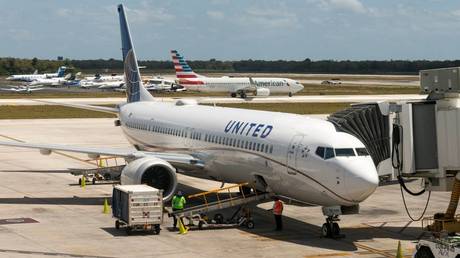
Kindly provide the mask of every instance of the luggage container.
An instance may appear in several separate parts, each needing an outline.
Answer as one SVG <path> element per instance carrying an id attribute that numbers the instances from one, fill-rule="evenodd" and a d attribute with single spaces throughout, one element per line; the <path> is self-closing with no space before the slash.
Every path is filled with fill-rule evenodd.
<path id="1" fill-rule="evenodd" d="M 115 225 L 116 228 L 125 227 L 128 236 L 133 231 L 150 231 L 155 234 L 159 234 L 161 229 L 160 229 L 163 219 L 163 190 L 159 190 L 146 185 L 118 185 L 113 188 L 112 203 L 112 209 L 113 217 L 116 218 Z"/>

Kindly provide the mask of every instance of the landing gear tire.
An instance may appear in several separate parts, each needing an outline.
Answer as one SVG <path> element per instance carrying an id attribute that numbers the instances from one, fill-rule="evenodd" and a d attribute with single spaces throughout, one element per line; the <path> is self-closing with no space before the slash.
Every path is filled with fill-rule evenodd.
<path id="1" fill-rule="evenodd" d="M 126 233 L 127 235 L 131 235 L 132 233 L 132 229 L 129 225 L 127 228 L 126 226 Z"/>
<path id="2" fill-rule="evenodd" d="M 82 183 L 82 179 L 80 177 L 78 180 L 78 184 L 81 185 Z"/>
<path id="3" fill-rule="evenodd" d="M 117 230 L 120 229 L 120 223 L 117 219 L 115 222 L 115 227 Z"/>
<path id="4" fill-rule="evenodd" d="M 340 228 L 338 224 L 339 223 L 333 223 L 332 226 L 332 236 L 339 236 L 340 234 Z"/>
<path id="5" fill-rule="evenodd" d="M 329 223 L 325 223 L 322 225 L 321 232 L 321 236 L 327 238 L 331 237 L 332 230 Z"/>
<path id="6" fill-rule="evenodd" d="M 292 95 L 292 92 L 289 92 L 288 95 L 290 97 L 292 97 L 293 93 Z"/>
<path id="7" fill-rule="evenodd" d="M 96 184 L 96 180 L 95 176 L 92 180 L 92 183 L 93 185 Z"/>
<path id="8" fill-rule="evenodd" d="M 234 98 L 238 95 L 235 93 L 231 93 L 231 97 Z"/>
<path id="9" fill-rule="evenodd" d="M 242 92 L 240 95 L 241 98 L 244 99 L 247 97 L 246 93 Z"/>

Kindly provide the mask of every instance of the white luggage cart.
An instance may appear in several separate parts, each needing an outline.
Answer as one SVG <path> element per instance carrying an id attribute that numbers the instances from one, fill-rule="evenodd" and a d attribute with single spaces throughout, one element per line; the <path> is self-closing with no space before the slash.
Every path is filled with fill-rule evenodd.
<path id="1" fill-rule="evenodd" d="M 146 185 L 118 185 L 113 188 L 112 203 L 112 211 L 113 215 L 116 219 L 115 224 L 115 228 L 125 227 L 128 236 L 133 231 L 150 231 L 155 234 L 159 234 L 161 229 L 160 229 L 163 219 L 163 200 L 162 191 Z"/>

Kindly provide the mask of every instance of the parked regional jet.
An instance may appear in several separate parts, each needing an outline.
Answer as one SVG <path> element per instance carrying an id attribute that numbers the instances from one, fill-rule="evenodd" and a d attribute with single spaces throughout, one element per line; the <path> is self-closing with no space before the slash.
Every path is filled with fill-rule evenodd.
<path id="1" fill-rule="evenodd" d="M 268 96 L 273 93 L 285 93 L 291 96 L 295 93 L 300 91 L 304 88 L 302 84 L 294 80 L 285 78 L 241 77 L 230 77 L 226 76 L 218 78 L 212 77 L 206 77 L 195 73 L 187 63 L 184 57 L 175 50 L 171 50 L 172 58 L 178 81 L 178 83 L 189 90 L 205 92 L 223 92 L 230 93 L 232 97 L 236 97 L 238 95 L 242 98 L 246 98 L 247 94 L 250 93 L 256 96 Z"/>
<path id="2" fill-rule="evenodd" d="M 137 150 L 125 150 L 105 148 L 74 147 L 67 145 L 21 143 L 17 142 L 0 142 L 0 145 L 40 149 L 41 154 L 49 154 L 54 150 L 85 153 L 94 158 L 100 155 L 123 157 L 129 162 L 121 172 L 121 184 L 147 184 L 164 190 L 165 201 L 171 199 L 176 191 L 177 183 L 176 173 L 183 173 L 191 176 L 233 183 L 250 182 L 255 184 L 259 190 L 270 192 L 307 203 L 336 208 L 345 207 L 355 207 L 373 193 L 378 183 L 377 171 L 362 142 L 352 135 L 337 131 L 333 124 L 327 121 L 292 114 L 197 105 L 195 101 L 179 100 L 175 103 L 157 101 L 143 86 L 123 5 L 118 5 L 120 23 L 127 99 L 127 103 L 121 104 L 115 108 L 74 104 L 66 104 L 69 106 L 118 114 L 119 119 L 116 123 Z M 322 230 L 327 233 L 338 229 L 338 225 L 325 223 Z"/>
<path id="3" fill-rule="evenodd" d="M 120 81 L 124 80 L 124 75 L 115 75 L 117 74 L 106 75 L 96 74 L 95 76 L 85 77 L 84 79 L 88 81 L 100 82 L 113 81 Z"/>
<path id="4" fill-rule="evenodd" d="M 38 86 L 36 85 L 45 86 L 60 86 L 64 85 L 64 83 L 70 80 L 71 80 L 72 74 L 67 74 L 67 75 L 63 77 L 45 78 L 41 78 L 35 79 L 29 83 L 29 86 Z"/>
<path id="5" fill-rule="evenodd" d="M 0 88 L 1 91 L 7 91 L 17 93 L 29 93 L 29 94 L 33 92 L 33 91 L 37 91 L 44 90 L 44 88 L 31 86 L 27 85 L 25 86 L 17 86 L 9 88 Z"/>
<path id="6" fill-rule="evenodd" d="M 7 80 L 18 81 L 23 81 L 30 82 L 39 79 L 46 79 L 58 77 L 64 77 L 64 74 L 66 70 L 66 67 L 64 66 L 60 66 L 62 67 L 59 67 L 56 73 L 53 73 L 37 74 L 35 71 L 34 74 L 18 75 L 12 75 L 8 77 L 7 76 Z"/>

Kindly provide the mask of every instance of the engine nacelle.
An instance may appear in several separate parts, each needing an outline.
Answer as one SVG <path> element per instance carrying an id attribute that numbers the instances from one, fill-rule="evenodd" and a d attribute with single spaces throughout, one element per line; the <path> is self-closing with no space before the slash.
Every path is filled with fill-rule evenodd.
<path id="1" fill-rule="evenodd" d="M 255 94 L 257 96 L 269 96 L 270 94 L 270 90 L 267 88 L 257 88 Z"/>
<path id="2" fill-rule="evenodd" d="M 121 185 L 142 184 L 146 184 L 155 188 L 163 190 L 163 200 L 168 201 L 172 198 L 176 191 L 177 185 L 177 178 L 175 168 L 165 161 L 154 157 L 145 157 L 129 162 L 123 169 L 121 175 Z"/>

